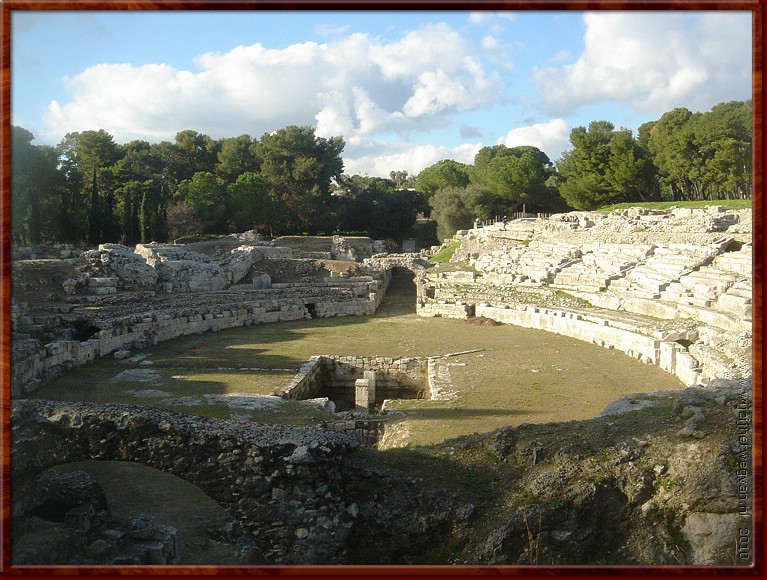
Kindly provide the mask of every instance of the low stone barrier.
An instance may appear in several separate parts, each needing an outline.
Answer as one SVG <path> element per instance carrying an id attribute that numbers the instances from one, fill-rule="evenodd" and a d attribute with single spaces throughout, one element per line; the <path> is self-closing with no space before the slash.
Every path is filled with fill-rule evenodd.
<path id="1" fill-rule="evenodd" d="M 315 356 L 301 366 L 298 372 L 293 378 L 288 385 L 285 386 L 280 393 L 283 398 L 293 400 L 304 400 L 319 397 L 322 390 L 324 365 L 320 357 Z"/>
<path id="2" fill-rule="evenodd" d="M 476 306 L 476 314 L 507 324 L 547 331 L 592 343 L 605 348 L 619 350 L 631 357 L 646 363 L 657 365 L 678 378 L 686 385 L 700 383 L 703 378 L 698 363 L 680 343 L 663 341 L 628 329 L 616 327 L 610 320 L 595 318 L 587 319 L 582 315 L 571 312 L 554 311 L 541 308 L 529 307 L 523 310 L 480 305 Z"/>
<path id="3" fill-rule="evenodd" d="M 322 422 L 321 428 L 328 430 L 344 433 L 353 437 L 361 444 L 367 446 L 373 446 L 377 443 L 380 436 L 384 429 L 384 422 L 379 419 L 353 419 L 328 422 Z"/>

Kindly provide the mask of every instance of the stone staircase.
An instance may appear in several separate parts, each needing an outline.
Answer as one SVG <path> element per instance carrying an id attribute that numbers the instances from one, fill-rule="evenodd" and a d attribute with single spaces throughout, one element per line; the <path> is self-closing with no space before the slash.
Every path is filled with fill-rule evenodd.
<path id="1" fill-rule="evenodd" d="M 681 277 L 699 268 L 714 258 L 717 253 L 716 249 L 703 246 L 681 245 L 657 246 L 644 262 L 629 270 L 625 277 L 611 281 L 609 286 L 611 290 L 622 292 L 627 295 L 641 294 L 645 297 L 660 298 L 663 291 L 667 290 L 672 283 L 678 282 Z"/>
<path id="2" fill-rule="evenodd" d="M 682 305 L 708 308 L 740 316 L 751 316 L 752 288 L 750 281 L 752 255 L 750 245 L 736 252 L 726 252 L 715 257 L 710 265 L 705 265 L 680 277 L 678 281 L 670 283 L 666 289 L 660 293 L 660 299 Z"/>
<path id="3" fill-rule="evenodd" d="M 598 292 L 607 288 L 612 280 L 623 277 L 626 271 L 645 259 L 652 250 L 652 246 L 646 245 L 604 244 L 584 244 L 581 248 L 582 256 L 580 260 L 573 262 L 560 270 L 553 279 L 552 284 L 560 288 L 591 292 Z"/>
<path id="4" fill-rule="evenodd" d="M 742 317 L 746 320 L 752 320 L 752 287 L 751 283 L 747 281 L 734 283 L 727 291 L 720 295 L 715 305 L 716 309 L 734 314 Z"/>
<path id="5" fill-rule="evenodd" d="M 528 246 L 522 245 L 509 246 L 503 249 L 482 255 L 472 261 L 472 265 L 481 272 L 485 273 L 502 275 L 504 280 L 510 283 L 521 283 L 533 285 L 541 285 L 551 283 L 559 271 L 581 258 L 581 252 L 578 247 L 568 244 L 533 241 Z"/>

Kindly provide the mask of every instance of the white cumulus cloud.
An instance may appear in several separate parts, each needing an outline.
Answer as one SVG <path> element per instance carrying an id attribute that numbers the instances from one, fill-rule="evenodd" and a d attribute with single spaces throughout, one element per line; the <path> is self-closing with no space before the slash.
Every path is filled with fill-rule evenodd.
<path id="1" fill-rule="evenodd" d="M 196 68 L 187 71 L 162 64 L 143 65 L 105 63 L 89 67 L 66 81 L 70 98 L 64 102 L 51 102 L 44 120 L 49 138 L 56 141 L 68 132 L 99 128 L 107 131 L 120 142 L 138 138 L 151 140 L 172 139 L 179 130 L 194 129 L 216 138 L 247 133 L 256 137 L 288 125 L 315 125 L 319 136 L 341 135 L 351 144 L 379 132 L 404 135 L 423 127 L 442 127 L 457 113 L 495 103 L 502 97 L 502 80 L 485 68 L 481 45 L 472 43 L 445 23 L 424 25 L 390 42 L 362 33 L 339 35 L 326 43 L 306 42 L 272 50 L 259 44 L 238 46 L 226 52 L 201 54 L 195 61 Z"/>
<path id="2" fill-rule="evenodd" d="M 509 147 L 526 146 L 534 146 L 547 154 L 552 162 L 556 162 L 563 151 L 569 148 L 570 127 L 565 120 L 557 118 L 544 123 L 538 123 L 510 130 L 499 142 Z"/>
<path id="3" fill-rule="evenodd" d="M 750 12 L 661 12 L 618 11 L 585 13 L 584 20 L 586 27 L 583 52 L 574 63 L 561 66 L 534 69 L 533 77 L 544 104 L 553 115 L 565 116 L 581 106 L 609 100 L 628 102 L 638 111 L 660 114 L 675 107 L 682 106 L 695 110 L 705 110 L 722 101 L 749 99 L 751 94 L 751 37 Z"/>
<path id="4" fill-rule="evenodd" d="M 388 176 L 390 171 L 395 170 L 399 171 L 404 170 L 411 175 L 416 175 L 425 168 L 444 159 L 452 159 L 461 163 L 472 164 L 476 153 L 482 148 L 481 143 L 475 144 L 462 144 L 456 147 L 447 147 L 430 144 L 414 145 L 403 144 L 386 146 L 382 144 L 380 150 L 376 147 L 375 153 L 367 153 L 362 148 L 358 151 L 350 151 L 350 155 L 345 156 L 345 170 L 346 174 L 365 173 L 371 175 Z"/>

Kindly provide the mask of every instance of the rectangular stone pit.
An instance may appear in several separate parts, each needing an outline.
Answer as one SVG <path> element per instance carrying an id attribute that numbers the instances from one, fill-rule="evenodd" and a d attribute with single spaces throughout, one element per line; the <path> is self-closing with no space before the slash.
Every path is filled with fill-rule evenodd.
<path id="1" fill-rule="evenodd" d="M 384 399 L 418 398 L 427 397 L 427 360 L 414 358 L 394 359 L 383 357 L 333 357 L 324 355 L 315 357 L 304 365 L 288 386 L 279 393 L 284 398 L 298 400 L 321 397 L 332 399 L 338 411 L 361 410 L 366 409 L 372 413 L 382 404 Z"/>

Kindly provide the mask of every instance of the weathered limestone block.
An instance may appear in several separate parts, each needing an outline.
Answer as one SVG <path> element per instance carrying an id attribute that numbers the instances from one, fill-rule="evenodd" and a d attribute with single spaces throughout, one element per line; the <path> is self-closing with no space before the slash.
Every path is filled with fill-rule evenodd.
<path id="1" fill-rule="evenodd" d="M 369 412 L 371 407 L 371 391 L 369 379 L 357 379 L 355 382 L 355 406 L 358 411 Z M 372 390 L 372 398 L 374 402 L 375 393 L 374 390 Z"/>
<path id="2" fill-rule="evenodd" d="M 262 272 L 252 275 L 252 288 L 258 290 L 267 289 L 271 288 L 272 284 L 271 276 L 268 273 Z"/>
<path id="3" fill-rule="evenodd" d="M 73 295 L 76 294 L 78 288 L 83 288 L 87 283 L 89 277 L 86 273 L 81 273 L 76 276 L 72 278 L 67 279 L 62 282 L 62 287 L 65 293 L 69 295 Z"/>
<path id="4" fill-rule="evenodd" d="M 224 262 L 223 267 L 231 284 L 236 284 L 246 276 L 250 271 L 254 263 L 261 261 L 263 257 L 259 247 L 245 245 L 231 250 L 228 259 Z"/>
<path id="5" fill-rule="evenodd" d="M 677 319 L 683 316 L 674 305 L 665 304 L 656 300 L 640 298 L 627 298 L 622 303 L 622 309 L 625 311 L 663 319 Z"/>
<path id="6" fill-rule="evenodd" d="M 89 294 L 102 296 L 105 295 L 112 295 L 117 293 L 117 279 L 97 279 L 91 278 L 89 282 L 94 281 L 102 282 L 99 284 L 89 286 L 88 291 Z"/>
<path id="7" fill-rule="evenodd" d="M 345 260 L 357 262 L 372 256 L 377 253 L 377 249 L 381 246 L 377 246 L 375 241 L 370 238 L 364 237 L 333 236 L 331 240 L 331 258 L 338 260 Z"/>
<path id="8" fill-rule="evenodd" d="M 123 284 L 145 287 L 154 285 L 157 280 L 157 273 L 153 267 L 147 264 L 141 256 L 125 246 L 118 244 L 101 244 L 98 250 L 100 254 L 99 258 L 102 265 L 115 274 Z"/>
<path id="9" fill-rule="evenodd" d="M 688 515 L 682 530 L 689 542 L 693 552 L 693 561 L 698 565 L 709 565 L 729 561 L 735 557 L 734 548 L 734 542 L 738 532 L 737 519 L 737 513 L 714 513 L 694 512 Z"/>
<path id="10" fill-rule="evenodd" d="M 207 292 L 221 290 L 227 286 L 227 275 L 222 267 L 214 263 L 205 255 L 191 250 L 182 246 L 152 243 L 136 245 L 136 252 L 144 257 L 147 263 L 157 269 L 159 283 L 171 283 L 174 291 L 187 292 Z"/>
<path id="11" fill-rule="evenodd" d="M 417 305 L 417 312 L 419 316 L 430 317 L 439 317 L 463 319 L 467 319 L 469 315 L 470 306 L 466 304 L 429 302 L 422 302 Z"/>
<path id="12" fill-rule="evenodd" d="M 293 259 L 293 252 L 290 247 L 274 246 L 260 246 L 259 251 L 265 260 L 288 259 Z"/>

